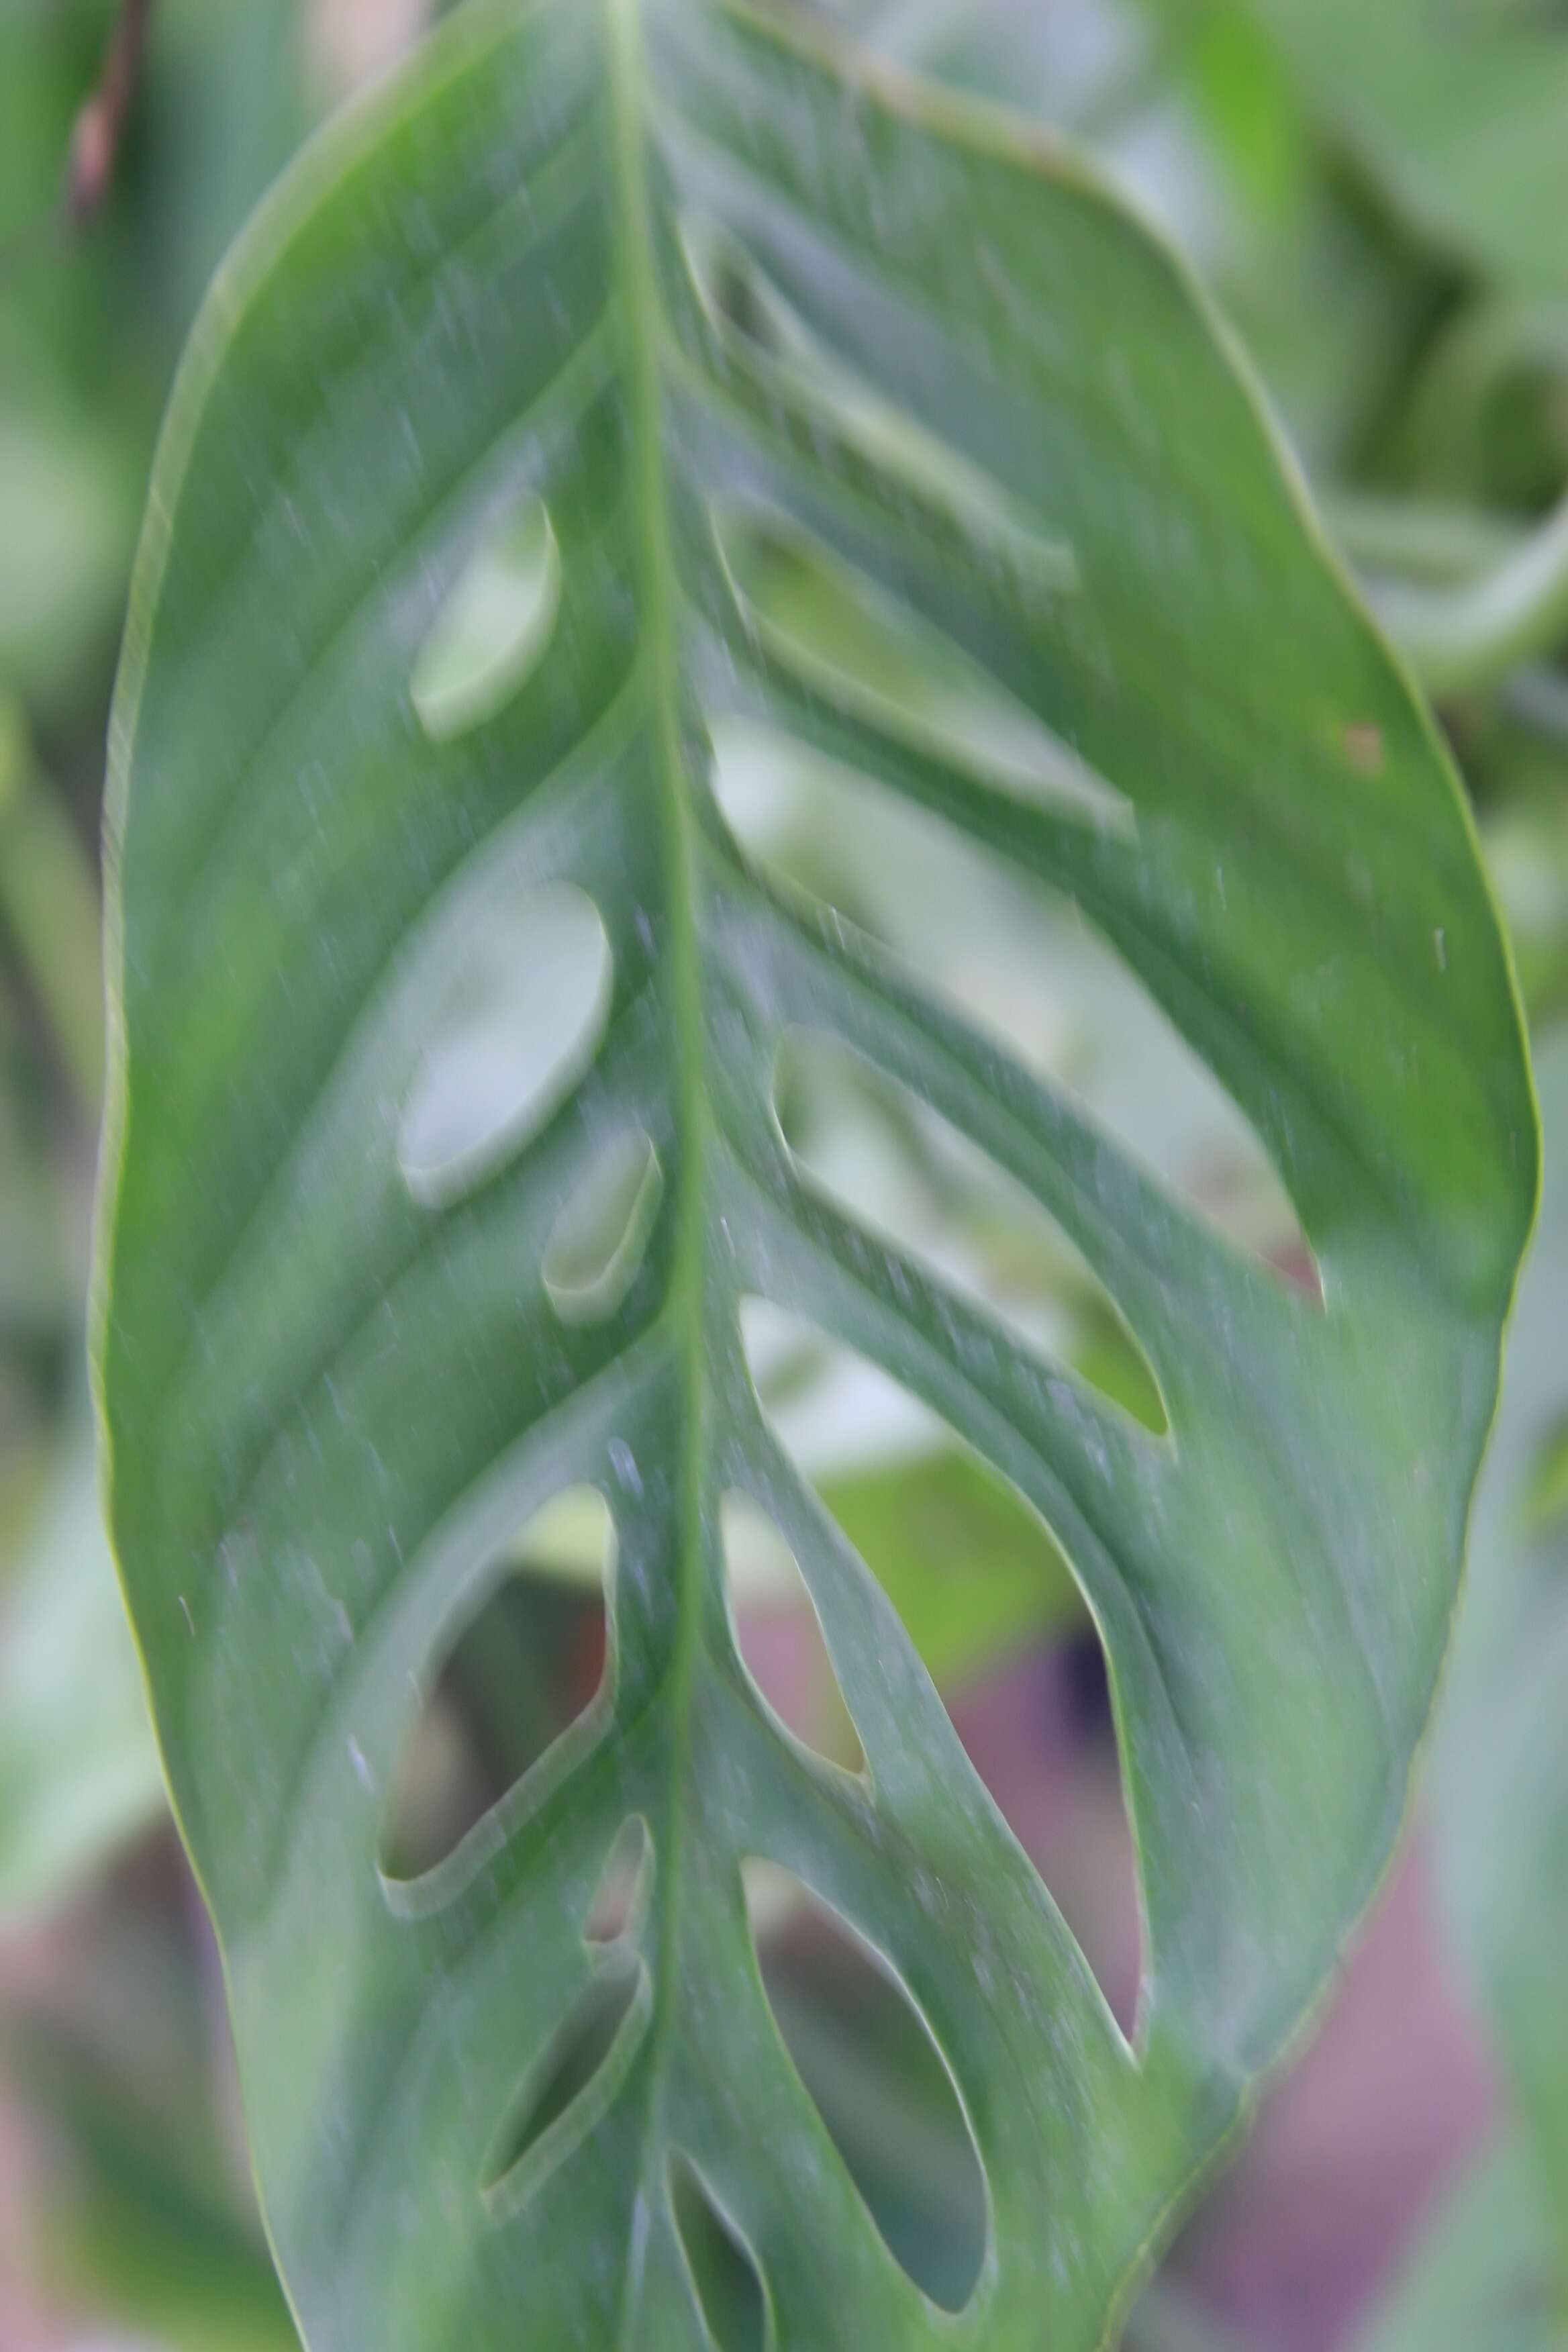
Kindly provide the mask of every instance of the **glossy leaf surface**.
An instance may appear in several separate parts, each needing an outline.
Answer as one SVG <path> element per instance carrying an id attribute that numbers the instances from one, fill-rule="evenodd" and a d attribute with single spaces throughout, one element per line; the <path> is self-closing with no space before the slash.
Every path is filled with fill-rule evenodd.
<path id="1" fill-rule="evenodd" d="M 115 727 L 120 1058 L 100 1362 L 116 1533 L 179 1808 L 222 1933 L 268 2219 L 311 2347 L 701 2347 L 705 2322 L 676 2206 L 695 2179 L 784 2347 L 1096 2344 L 1130 2273 L 1309 2004 L 1384 1867 L 1444 1646 L 1508 1297 L 1534 1192 L 1534 1125 L 1508 971 L 1454 783 L 1426 719 L 1329 561 L 1252 394 L 1175 262 L 1053 145 L 877 68 L 781 10 L 697 0 L 469 0 L 408 76 L 311 151 L 222 273 L 174 402 L 140 572 Z M 976 1780 L 894 1611 L 781 1449 L 747 1374 L 740 1306 L 765 1298 L 889 1372 L 1030 1503 L 1068 1555 L 1106 1639 L 1141 1860 L 1149 1960 L 1136 2042 L 1124 2040 L 1062 1920 Z M 813 747 L 1078 902 L 1230 1093 L 1280 1171 L 1315 1257 L 1322 1297 L 1229 1245 L 1089 1120 L 836 914 L 768 884 L 737 849 L 712 793 L 712 743 L 738 723 Z M 853 1046 L 1029 1192 L 1109 1293 L 1161 1389 L 1161 1433 L 857 1227 L 800 1173 L 773 1111 L 780 1050 L 802 1029 Z M 929 2304 L 876 2230 L 773 2021 L 741 1894 L 749 1859 L 790 1871 L 889 1969 L 952 2074 L 987 2180 L 986 2250 L 962 2314 Z M 427 1879 L 390 1886 L 375 1867 L 389 1787 L 428 1681 L 526 1521 L 584 1483 L 606 1495 L 617 1529 L 609 1660 L 589 1712 Z M 737 1493 L 773 1522 L 802 1570 L 868 1769 L 837 1772 L 788 1738 L 741 1667 L 724 1591 L 720 1507 Z M 522 988 L 510 1040 L 494 988 L 507 911 L 567 894 L 597 909 L 611 972 L 577 1023 Z M 629 1136 L 647 1139 L 662 1180 L 611 1285 L 563 1316 L 545 1271 Z M 465 1035 L 498 1089 L 458 1157 L 404 1164 L 411 1100 Z M 646 1825 L 644 1891 L 612 1944 L 586 1932 L 627 1820 Z M 539 502 L 526 596 L 485 558 Z M 535 1021 L 563 1045 L 544 1076 L 529 1062 Z"/>

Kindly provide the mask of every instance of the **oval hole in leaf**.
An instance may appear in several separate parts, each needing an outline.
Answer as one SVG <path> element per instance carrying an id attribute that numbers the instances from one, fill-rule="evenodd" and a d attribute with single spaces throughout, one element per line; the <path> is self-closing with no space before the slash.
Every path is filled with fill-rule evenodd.
<path id="1" fill-rule="evenodd" d="M 572 2012 L 534 2063 L 495 2138 L 481 2171 L 481 2187 L 493 2210 L 515 2213 L 584 2138 L 609 2106 L 626 2078 L 647 2024 L 650 2007 L 646 1970 L 638 1958 L 629 1956 L 601 1964 Z"/>
<path id="2" fill-rule="evenodd" d="M 792 1314 L 752 1298 L 742 1313 L 746 1355 L 763 1410 L 781 1444 L 882 1586 L 937 1686 L 969 1757 L 1051 1893 L 1124 2030 L 1131 2031 L 1142 1977 L 1143 1930 L 1136 1858 L 1100 1637 L 1068 1560 L 1037 1512 L 1007 1480 L 967 1449 L 936 1413 L 879 1368 Z"/>
<path id="3" fill-rule="evenodd" d="M 784 2044 L 885 2244 L 915 2284 L 939 2307 L 956 2313 L 970 2302 L 984 2263 L 989 2207 L 983 2167 L 951 2073 L 924 2017 L 890 1964 L 805 1884 L 773 1864 L 748 1861 L 744 1866 L 747 1903 L 764 1986 Z"/>
<path id="4" fill-rule="evenodd" d="M 1037 1641 L 952 1698 L 950 1715 L 972 1762 L 1059 1908 L 1124 2035 L 1135 2035 L 1143 1972 L 1144 1933 L 1139 1896 L 1138 1866 L 1113 1721 L 1104 1650 L 1096 1629 L 1089 1623 L 1075 1637 L 1057 1642 Z"/>
<path id="5" fill-rule="evenodd" d="M 823 1035 L 795 1030 L 781 1047 L 775 1083 L 775 1106 L 796 1163 L 817 1189 L 936 1278 L 999 1319 L 1025 1347 L 1045 1359 L 1073 1364 L 1144 1428 L 1162 1435 L 1170 1425 L 1152 1369 L 1093 1269 L 1026 1191 L 928 1105 L 850 1048 Z"/>
<path id="6" fill-rule="evenodd" d="M 721 1505 L 721 1529 L 731 1615 L 738 1650 L 763 1699 L 794 1737 L 826 1760 L 849 1771 L 863 1772 L 866 1759 L 828 1653 L 821 1622 L 793 1550 L 768 1516 L 746 1495 L 731 1491 Z"/>
<path id="7" fill-rule="evenodd" d="M 614 1546 L 613 1526 L 604 1498 L 591 1488 L 569 1489 L 528 1525 L 514 1549 L 495 1569 L 456 1631 L 448 1633 L 429 1682 L 427 1696 L 402 1749 L 381 1832 L 382 1874 L 395 1885 L 417 1881 L 437 1868 L 592 1708 L 605 1684 L 606 1670 L 606 1588 Z"/>
<path id="8" fill-rule="evenodd" d="M 646 1821 L 639 1815 L 627 1820 L 617 1835 L 590 1906 L 584 1927 L 584 1938 L 593 1944 L 610 1945 L 632 1935 L 645 1915 L 651 1894 L 653 1872 L 653 1846 Z"/>
<path id="9" fill-rule="evenodd" d="M 755 2257 L 734 2225 L 727 2219 L 690 2160 L 677 2150 L 668 2161 L 671 2210 L 713 2352 L 763 2352 L 770 2339 L 766 2296 Z"/>
<path id="10" fill-rule="evenodd" d="M 826 903 L 900 957 L 924 986 L 1009 1049 L 1026 1068 L 1081 1097 L 1097 1123 L 1142 1167 L 1232 1243 L 1313 1295 L 1320 1295 L 1316 1266 L 1292 1201 L 1254 1127 L 1120 957 L 1090 929 L 1073 901 L 1006 865 L 944 819 L 858 771 L 825 758 L 787 733 L 749 719 L 722 719 L 714 727 L 715 789 L 728 823 L 756 860 L 787 885 Z"/>
<path id="11" fill-rule="evenodd" d="M 543 1278 L 556 1313 L 569 1325 L 586 1325 L 607 1319 L 623 1303 L 640 1272 L 665 1192 L 662 1168 L 653 1140 L 639 1128 L 620 1136 L 605 1148 L 556 1221 L 542 1263 Z"/>
<path id="12" fill-rule="evenodd" d="M 613 958 L 599 910 L 587 895 L 571 885 L 559 884 L 499 896 L 474 919 L 405 1105 L 398 1135 L 398 1160 L 410 1191 L 423 1205 L 440 1208 L 460 1199 L 516 1155 L 539 1132 L 582 1077 L 605 1032 L 613 992 Z"/>
<path id="13" fill-rule="evenodd" d="M 1008 795 L 1105 827 L 1130 832 L 1134 823 L 1131 802 L 1039 721 L 1033 712 L 947 635 L 877 582 L 795 524 L 753 509 L 733 508 L 715 515 L 714 530 L 734 595 L 751 633 L 812 691 L 919 751 L 941 758 Z"/>
<path id="14" fill-rule="evenodd" d="M 932 1677 L 942 1690 L 962 1689 L 1018 1642 L 1043 1640 L 1078 1630 L 1088 1619 L 1081 1593 L 1060 1549 L 1037 1513 L 1005 1479 L 960 1442 L 941 1417 L 879 1368 L 792 1314 L 754 1297 L 742 1306 L 742 1332 L 748 1363 L 764 1412 L 785 1451 L 842 1528 L 892 1601 Z"/>
<path id="15" fill-rule="evenodd" d="M 437 741 L 448 740 L 495 718 L 515 698 L 542 659 L 552 635 L 560 606 L 562 579 L 560 550 L 547 508 L 537 496 L 530 496 L 521 506 L 492 524 L 471 551 L 416 659 L 410 687 L 415 709 L 427 735 Z"/>

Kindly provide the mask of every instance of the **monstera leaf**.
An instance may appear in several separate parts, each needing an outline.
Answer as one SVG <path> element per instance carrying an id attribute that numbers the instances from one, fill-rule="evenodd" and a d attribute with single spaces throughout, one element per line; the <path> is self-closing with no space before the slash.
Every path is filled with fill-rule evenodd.
<path id="1" fill-rule="evenodd" d="M 1556 299 L 1568 292 L 1568 244 L 1562 232 L 1568 207 L 1568 14 L 1557 0 L 1381 0 L 1371 9 L 1349 0 L 1253 0 L 1304 74 L 1323 110 L 1410 218 L 1464 258 L 1525 292 Z"/>
<path id="2" fill-rule="evenodd" d="M 875 67 L 789 10 L 722 0 L 474 0 L 400 79 L 308 154 L 219 277 L 177 391 L 152 501 L 113 736 L 118 1050 L 100 1360 L 113 1523 L 179 1812 L 220 1928 L 269 2225 L 311 2347 L 1091 2345 L 1190 2180 L 1303 2015 L 1384 1866 L 1439 1664 L 1536 1167 L 1532 1112 L 1509 971 L 1452 775 L 1412 694 L 1333 568 L 1251 391 L 1173 260 L 1051 143 Z M 975 1777 L 892 1608 L 798 1473 L 757 1401 L 741 1307 L 782 1309 L 896 1379 L 1055 1531 L 1103 1632 L 1141 1864 L 1147 1966 L 1130 2036 Z M 757 742 L 784 743 L 1077 902 L 1251 1120 L 1293 1199 L 1316 1270 L 1254 1260 L 838 913 L 770 882 L 736 845 L 719 790 Z M 1109 1291 L 1157 1382 L 1161 1411 L 1136 1415 L 849 1219 L 796 1162 L 774 1108 L 781 1054 L 804 1034 L 853 1053 L 1034 1198 Z M 957 2315 L 925 2294 L 877 2231 L 771 2010 L 743 1891 L 758 1862 L 784 1872 L 879 1959 L 951 2077 L 984 2174 L 977 2277 Z M 451 1853 L 412 1877 L 388 1844 L 397 1788 L 432 1685 L 540 1512 L 588 1488 L 614 1516 L 609 1653 L 597 1698 Z M 738 1509 L 784 1538 L 811 1594 L 865 1763 L 838 1769 L 787 1735 L 742 1664 L 724 1590 L 724 1534 Z"/>

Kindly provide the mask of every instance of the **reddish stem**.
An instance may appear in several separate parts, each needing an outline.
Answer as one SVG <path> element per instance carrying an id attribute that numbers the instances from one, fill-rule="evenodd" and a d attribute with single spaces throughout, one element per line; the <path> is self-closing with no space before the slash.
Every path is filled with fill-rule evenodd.
<path id="1" fill-rule="evenodd" d="M 68 217 L 73 226 L 87 226 L 99 215 L 110 193 L 143 68 L 154 0 L 122 0 L 99 84 L 78 116 L 71 140 L 66 205 Z"/>

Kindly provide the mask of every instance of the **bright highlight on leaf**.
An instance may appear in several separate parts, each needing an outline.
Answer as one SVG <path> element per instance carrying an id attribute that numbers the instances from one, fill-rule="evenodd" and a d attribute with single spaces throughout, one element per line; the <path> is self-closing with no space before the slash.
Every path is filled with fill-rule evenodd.
<path id="1" fill-rule="evenodd" d="M 223 273 L 177 389 L 137 582 L 114 732 L 115 1070 L 99 1353 L 113 1523 L 178 1804 L 223 1939 L 253 2143 L 274 2243 L 310 2352 L 614 2345 L 633 2352 L 727 2352 L 716 2276 L 782 2352 L 848 2345 L 1090 2352 L 1184 2193 L 1303 2018 L 1385 1866 L 1447 1638 L 1463 1528 L 1534 1185 L 1535 1132 L 1510 973 L 1451 772 L 1426 719 L 1324 553 L 1255 395 L 1171 257 L 1056 147 L 880 70 L 780 0 L 464 0 L 408 72 L 308 151 Z M 753 1299 L 887 1381 L 964 1526 L 1005 1498 L 1011 1592 L 1102 1636 L 1147 1925 L 1142 2000 L 1130 2032 L 969 1761 L 877 1562 L 905 1542 L 884 1493 L 845 1499 L 784 1438 L 788 1361 L 763 1376 L 742 1313 Z M 1013 908 L 1066 909 L 1226 1102 L 1289 1204 L 1321 1298 L 1260 1264 L 1244 1218 L 1201 1213 L 1069 1081 L 946 984 L 963 858 L 898 940 L 877 856 L 775 887 L 726 822 L 721 757 L 748 737 L 858 792 L 861 782 L 1005 877 Z M 1017 1265 L 963 1286 L 889 1218 L 850 1216 L 789 1141 L 779 1058 L 803 1034 L 868 1069 L 914 1136 L 952 1135 L 1083 1268 L 1083 1324 L 1041 1349 L 1008 1327 Z M 807 1753 L 738 1656 L 724 1500 L 741 1496 L 800 1572 L 865 1769 Z M 503 1749 L 419 1876 L 384 1870 L 405 1750 L 450 1668 L 473 1676 Z M 575 1721 L 532 1755 L 528 1677 L 550 1658 L 518 1530 L 549 1551 L 558 1600 L 595 1564 L 559 1496 L 614 1519 L 609 1622 Z M 744 1895 L 757 1856 L 811 1891 L 848 1940 L 804 2011 L 842 1991 L 848 2049 L 813 2054 Z M 856 1958 L 893 2005 L 876 2031 L 922 2059 L 931 2103 L 865 2145 L 834 2105 L 858 2054 Z M 521 1642 L 462 1654 L 476 1598 L 506 1590 L 528 1603 Z M 1003 998 L 1065 934 L 1025 914 Z M 957 2263 L 931 2226 L 938 2201 L 973 2220 Z"/>

